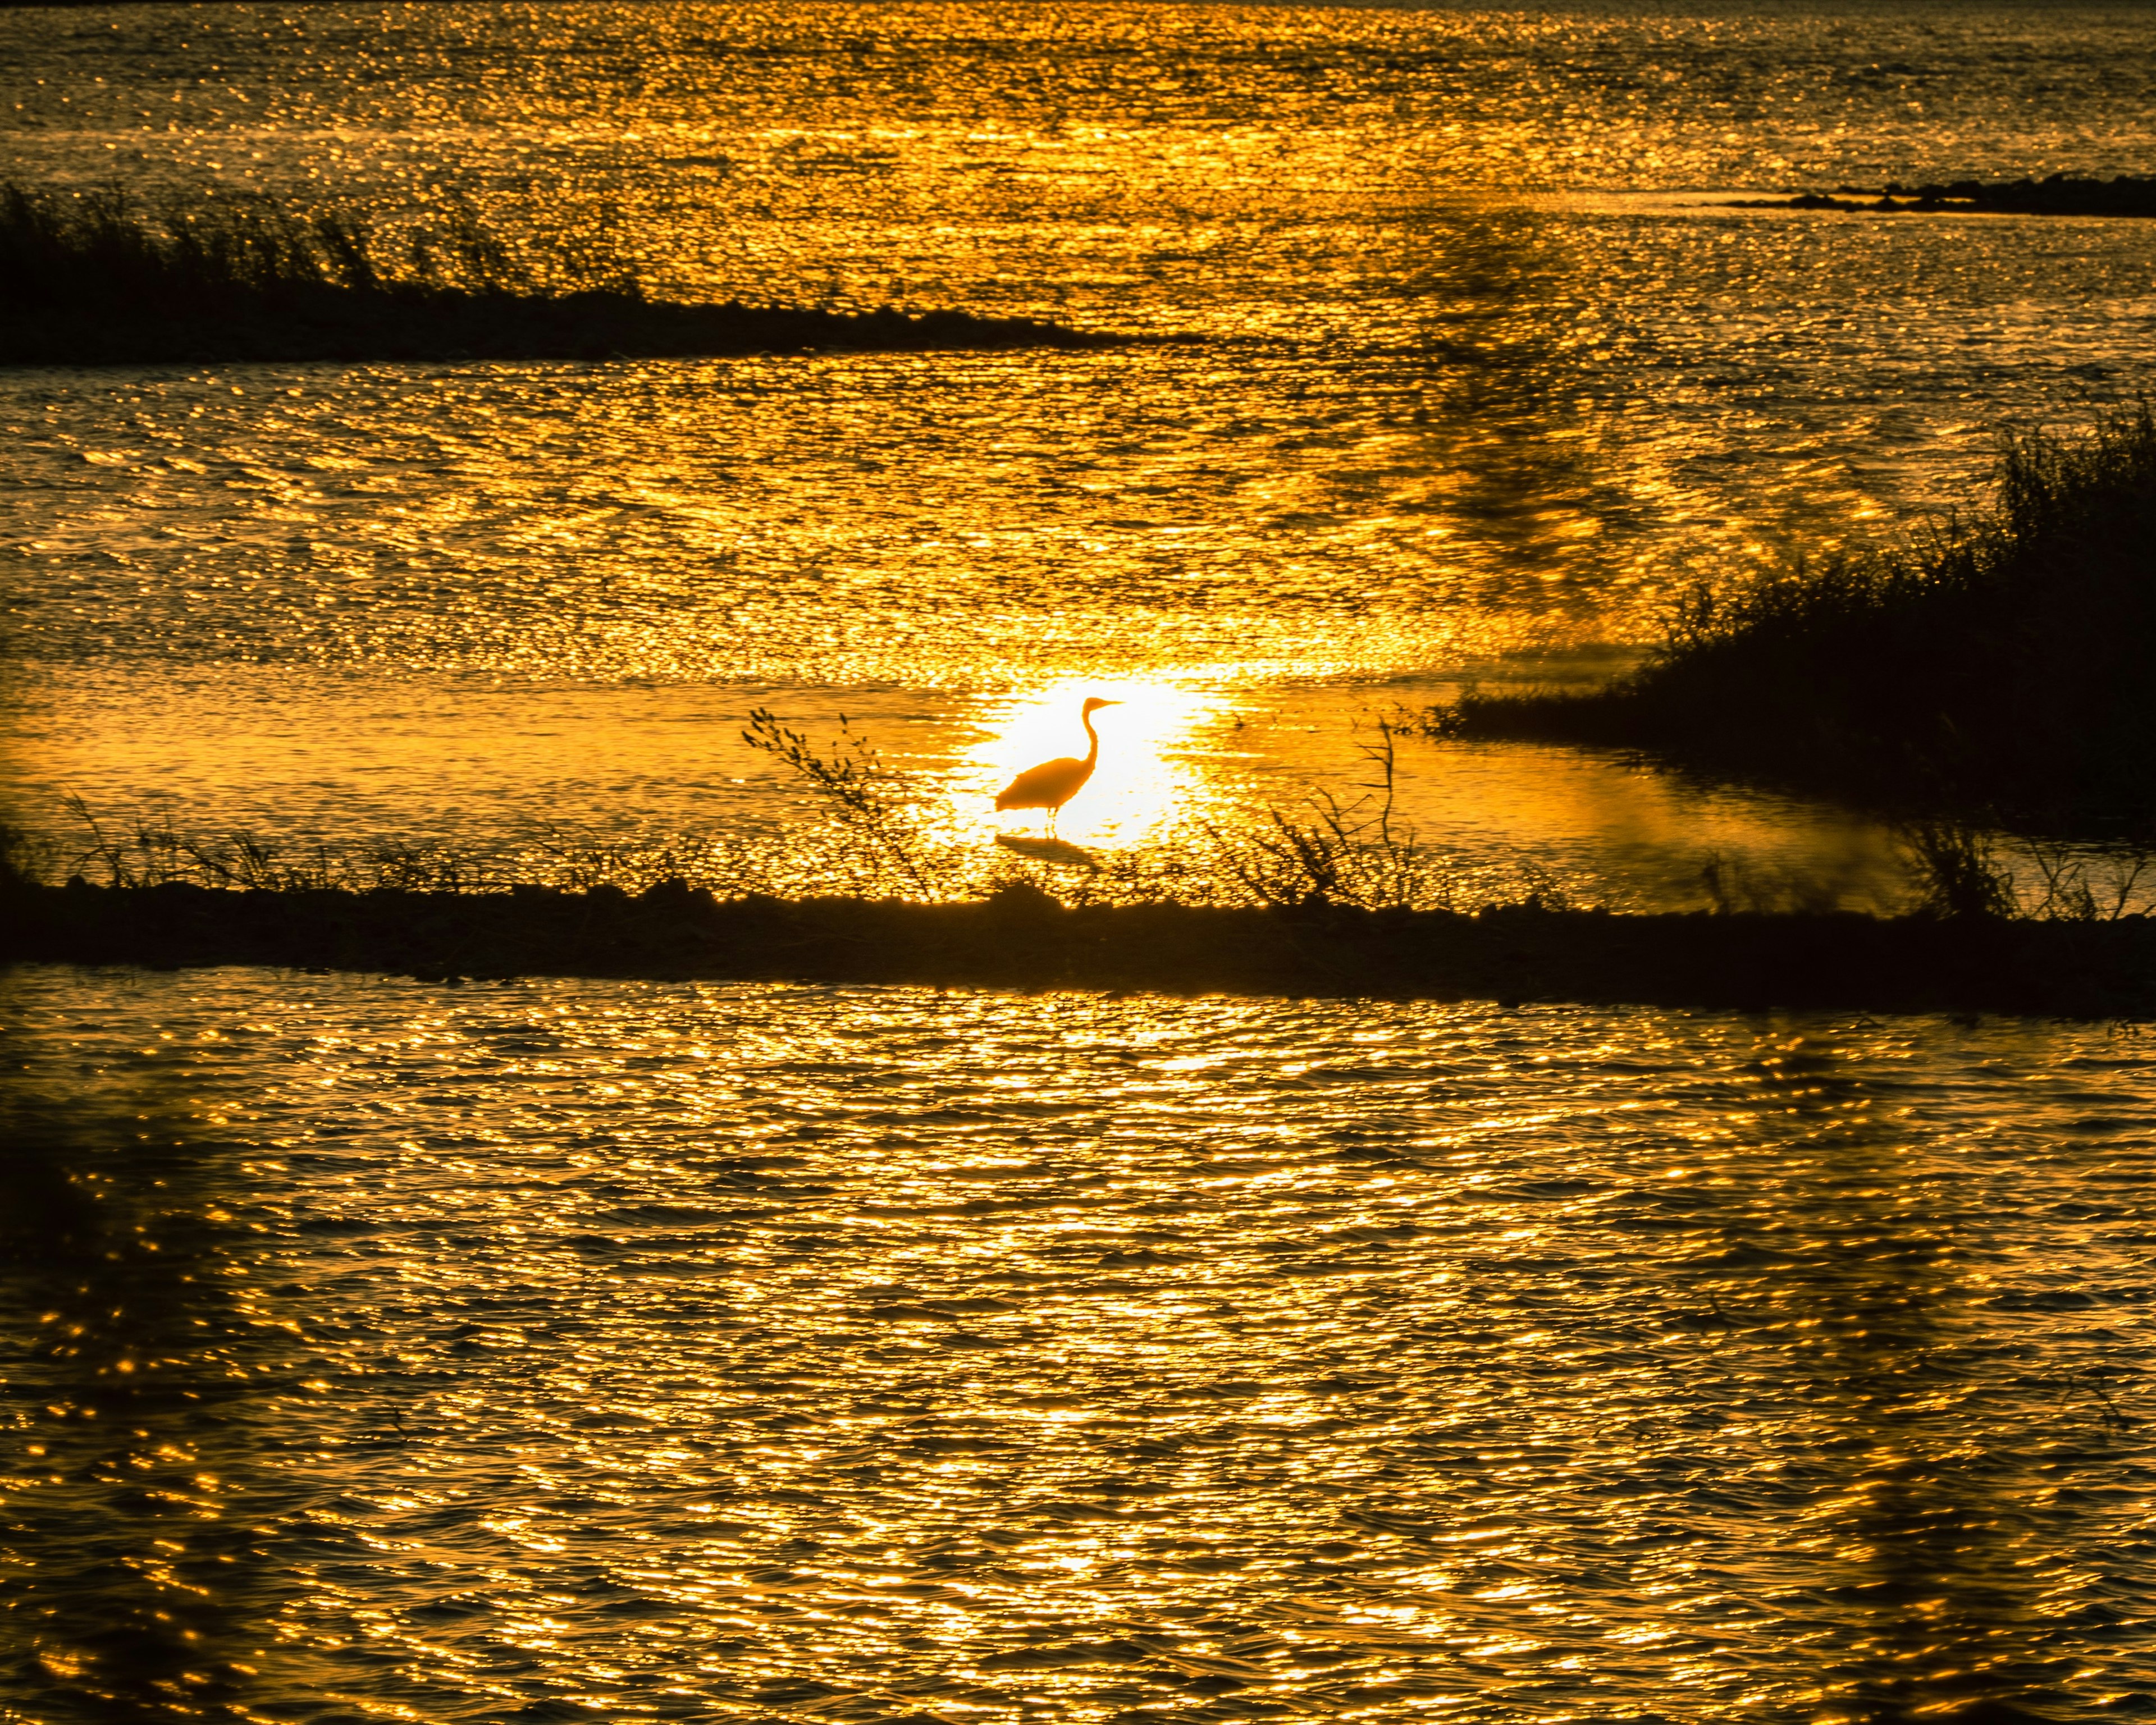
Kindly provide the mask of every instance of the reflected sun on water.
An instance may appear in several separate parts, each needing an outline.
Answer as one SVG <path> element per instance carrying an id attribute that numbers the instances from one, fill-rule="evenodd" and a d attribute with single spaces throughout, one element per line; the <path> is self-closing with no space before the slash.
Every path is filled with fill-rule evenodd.
<path id="1" fill-rule="evenodd" d="M 1079 679 L 1051 684 L 1014 701 L 993 723 L 998 726 L 965 753 L 965 769 L 955 782 L 953 813 L 962 825 L 984 833 L 1040 834 L 1045 826 L 1045 813 L 1036 810 L 995 811 L 995 793 L 1020 772 L 1054 758 L 1085 757 L 1088 745 L 1081 716 L 1083 701 L 1093 696 L 1117 704 L 1093 716 L 1101 744 L 1094 774 L 1058 815 L 1057 835 L 1073 842 L 1129 845 L 1154 837 L 1206 794 L 1199 772 L 1174 752 L 1188 746 L 1199 726 L 1221 711 L 1221 698 L 1171 683 Z"/>

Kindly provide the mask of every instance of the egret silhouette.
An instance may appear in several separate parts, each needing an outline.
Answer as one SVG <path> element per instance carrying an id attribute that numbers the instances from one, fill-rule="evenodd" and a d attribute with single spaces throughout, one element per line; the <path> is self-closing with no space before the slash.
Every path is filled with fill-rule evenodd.
<path id="1" fill-rule="evenodd" d="M 1091 716 L 1098 710 L 1121 703 L 1091 696 L 1081 705 L 1081 721 L 1089 739 L 1089 751 L 1084 758 L 1060 757 L 1040 763 L 1017 775 L 996 798 L 994 807 L 998 812 L 1016 809 L 1041 809 L 1047 811 L 1047 830 L 1053 834 L 1059 811 L 1085 786 L 1096 769 L 1100 742 Z"/>

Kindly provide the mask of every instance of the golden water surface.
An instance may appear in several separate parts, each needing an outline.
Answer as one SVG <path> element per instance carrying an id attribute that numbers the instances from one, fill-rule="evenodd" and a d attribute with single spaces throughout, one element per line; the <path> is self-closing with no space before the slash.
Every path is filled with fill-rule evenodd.
<path id="1" fill-rule="evenodd" d="M 0 1718 L 49 1725 L 154 1721 L 1224 1722 L 1248 1719 L 1696 1722 L 2134 1717 L 2156 1707 L 2148 1388 L 2153 1115 L 2146 1038 L 2116 1026 L 537 981 L 455 989 L 367 977 L 48 970 L 6 978 L 7 1153 L 0 1180 Z M 532 870 L 577 848 L 792 891 L 848 878 L 829 823 L 738 735 L 752 708 L 880 747 L 958 892 L 1016 868 L 991 799 L 1014 770 L 1085 749 L 1077 704 L 1101 694 L 1100 770 L 1059 824 L 1105 859 L 1188 866 L 1317 789 L 1364 796 L 1378 715 L 1486 682 L 1604 673 L 1652 641 L 1668 597 L 1969 500 L 1998 426 L 2072 422 L 2156 382 L 2156 223 L 1831 218 L 1725 208 L 1732 193 L 1942 175 L 2155 172 L 2156 43 L 2145 8 L 1334 7 L 482 4 L 18 8 L 0 13 L 0 174 L 61 188 L 118 179 L 147 199 L 220 188 L 422 224 L 463 197 L 546 274 L 629 266 L 669 295 L 968 308 L 1188 340 L 1096 352 L 654 362 L 59 368 L 2 376 L 10 817 L 80 845 L 57 799 L 291 845 L 410 840 Z M 1851 905 L 1898 901 L 1888 839 L 1856 816 L 1558 749 L 1451 747 L 1399 743 L 1398 800 L 1466 899 L 1551 886 L 1617 905 L 1693 903 L 1710 854 Z"/>
<path id="2" fill-rule="evenodd" d="M 1162 692 L 1142 732 L 1111 736 L 1086 826 L 1187 854 L 1198 824 L 1236 829 L 1325 783 L 1353 790 L 1358 719 L 1483 680 L 1604 672 L 1655 636 L 1673 592 L 1903 526 L 1916 509 L 1966 502 L 1999 426 L 2071 421 L 2149 386 L 2156 230 L 2138 222 L 1830 218 L 1727 208 L 1733 193 L 1943 174 L 2147 171 L 2156 80 L 2140 9 L 1717 9 L 1702 16 L 1258 7 L 486 5 L 32 8 L 0 18 L 0 171 L 58 188 L 117 181 L 147 201 L 223 189 L 368 215 L 392 235 L 465 198 L 540 270 L 633 269 L 658 293 L 817 303 L 951 305 L 1186 341 L 1097 354 L 802 357 L 721 362 L 246 367 L 15 372 L 0 382 L 13 486 L 0 501 L 18 553 L 9 770 L 33 821 L 74 790 L 114 817 L 163 800 L 182 827 L 342 839 L 401 836 L 513 853 L 550 821 L 644 850 L 752 834 L 782 875 L 817 876 L 788 846 L 814 825 L 734 733 L 755 704 L 823 727 L 854 716 L 959 831 L 978 829 L 993 774 L 1026 753 L 1011 727 L 1054 696 L 1070 707 L 1029 758 L 1080 752 L 1073 696 L 1137 683 Z M 1857 903 L 1890 901 L 1879 835 L 1831 812 L 1694 792 L 1584 757 L 1449 751 L 1407 762 L 1406 812 L 1447 852 L 1495 880 L 1537 870 L 1611 902 L 1674 902 L 1710 850 L 1809 872 Z"/>
<path id="3" fill-rule="evenodd" d="M 2156 1072 L 2145 1038 L 2089 1028 L 1529 1009 L 545 982 L 464 988 L 239 972 L 133 979 L 46 970 L 12 983 L 10 1058 L 55 1104 L 13 1137 L 74 1186 L 45 1192 L 11 1163 L 6 1520 L 18 1717 L 105 1721 L 125 1695 L 191 1717 L 283 1720 L 1231 1721 L 1901 1719 L 1984 1698 L 2065 1722 L 2147 1706 L 2156 1674 L 2145 1584 L 2156 1543 L 2146 1430 Z"/>

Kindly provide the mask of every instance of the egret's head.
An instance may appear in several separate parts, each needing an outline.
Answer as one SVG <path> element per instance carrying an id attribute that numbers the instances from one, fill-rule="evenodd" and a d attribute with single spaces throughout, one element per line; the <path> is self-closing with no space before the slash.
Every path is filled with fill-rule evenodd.
<path id="1" fill-rule="evenodd" d="M 1081 716 L 1089 716 L 1096 711 L 1122 703 L 1098 697 L 1090 697 L 1083 703 Z"/>

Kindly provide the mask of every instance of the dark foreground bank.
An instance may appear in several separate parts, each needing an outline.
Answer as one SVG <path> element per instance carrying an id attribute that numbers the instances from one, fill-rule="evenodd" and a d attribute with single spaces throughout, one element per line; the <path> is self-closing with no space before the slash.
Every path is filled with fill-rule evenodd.
<path id="1" fill-rule="evenodd" d="M 1619 915 L 1517 906 L 1468 913 L 1317 908 L 1288 911 L 1158 906 L 1066 908 L 1032 888 L 1008 889 L 988 902 L 944 905 L 854 899 L 720 901 L 670 882 L 633 898 L 612 887 L 578 893 L 537 887 L 500 893 L 226 891 L 177 884 L 139 888 L 23 886 L 7 894 L 0 957 L 14 961 L 172 967 L 244 963 L 475 978 L 538 974 L 675 979 L 782 980 L 1551 1001 L 1746 1009 L 1779 1008 L 2017 1013 L 2083 1017 L 2156 1017 L 2156 917 L 2083 922 L 1823 915 Z"/>
<path id="2" fill-rule="evenodd" d="M 0 365 L 44 365 L 708 357 L 831 351 L 880 352 L 1106 347 L 1119 340 L 1034 320 L 977 316 L 957 311 L 845 312 L 738 304 L 686 304 L 649 299 L 631 276 L 596 262 L 582 266 L 588 284 L 541 285 L 530 267 L 459 208 L 391 248 L 359 220 L 320 217 L 304 221 L 266 200 L 234 198 L 157 213 L 141 212 L 116 189 L 64 196 L 0 184 Z"/>

